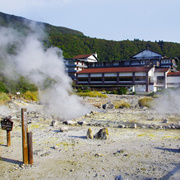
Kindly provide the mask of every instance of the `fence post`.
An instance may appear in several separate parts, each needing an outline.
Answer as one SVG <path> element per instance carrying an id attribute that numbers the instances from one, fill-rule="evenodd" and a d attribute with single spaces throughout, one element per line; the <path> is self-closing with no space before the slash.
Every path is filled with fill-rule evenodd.
<path id="1" fill-rule="evenodd" d="M 28 150 L 27 135 L 28 131 L 27 120 L 27 110 L 26 108 L 22 108 L 21 111 L 22 127 L 22 142 L 23 158 L 23 164 L 28 164 Z"/>
<path id="2" fill-rule="evenodd" d="M 27 136 L 28 138 L 28 160 L 29 164 L 33 164 L 33 147 L 32 136 L 32 132 L 28 132 Z"/>

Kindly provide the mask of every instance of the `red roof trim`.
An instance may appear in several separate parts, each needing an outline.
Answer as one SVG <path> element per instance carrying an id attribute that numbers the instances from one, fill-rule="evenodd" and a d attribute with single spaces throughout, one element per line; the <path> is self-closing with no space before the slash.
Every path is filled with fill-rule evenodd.
<path id="1" fill-rule="evenodd" d="M 109 68 L 91 68 L 85 69 L 81 71 L 77 72 L 77 74 L 98 73 L 110 73 L 125 72 L 147 72 L 152 68 L 150 67 L 113 67 Z"/>
<path id="2" fill-rule="evenodd" d="M 89 57 L 90 56 L 94 54 L 84 54 L 82 55 L 78 55 L 73 58 L 74 59 L 84 59 Z"/>
<path id="3" fill-rule="evenodd" d="M 167 72 L 169 69 L 170 68 L 155 68 L 155 72 Z"/>
<path id="4" fill-rule="evenodd" d="M 180 71 L 176 72 L 170 72 L 166 75 L 171 76 L 180 76 Z"/>

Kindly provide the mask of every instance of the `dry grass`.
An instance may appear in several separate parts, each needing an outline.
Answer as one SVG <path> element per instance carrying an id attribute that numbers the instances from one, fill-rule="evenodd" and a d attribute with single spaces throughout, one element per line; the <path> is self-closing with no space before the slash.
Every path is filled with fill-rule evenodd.
<path id="1" fill-rule="evenodd" d="M 97 91 L 92 91 L 88 92 L 81 92 L 77 93 L 77 95 L 82 96 L 96 97 L 105 98 L 107 98 L 107 95 L 105 94 L 103 94 Z"/>
<path id="2" fill-rule="evenodd" d="M 124 101 L 124 100 L 120 100 L 118 101 L 114 101 L 113 103 L 116 109 L 117 108 L 129 108 L 132 106 L 127 102 Z"/>
<path id="3" fill-rule="evenodd" d="M 38 97 L 39 95 L 37 91 L 34 92 L 28 91 L 24 93 L 23 96 L 25 99 L 34 101 L 38 101 Z"/>
<path id="4" fill-rule="evenodd" d="M 10 100 L 10 98 L 8 94 L 4 93 L 0 93 L 0 103 L 1 105 L 6 103 L 6 102 Z"/>
<path id="5" fill-rule="evenodd" d="M 138 103 L 140 107 L 150 107 L 148 108 L 152 107 L 153 103 L 152 105 L 153 98 L 149 97 L 145 97 L 140 99 L 139 99 Z"/>

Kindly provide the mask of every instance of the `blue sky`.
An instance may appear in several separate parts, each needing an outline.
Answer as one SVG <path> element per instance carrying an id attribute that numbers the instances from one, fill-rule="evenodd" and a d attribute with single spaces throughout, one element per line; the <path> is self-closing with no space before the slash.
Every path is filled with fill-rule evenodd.
<path id="1" fill-rule="evenodd" d="M 60 26 L 78 30 L 84 33 L 84 35 L 94 38 L 119 41 L 128 39 L 131 40 L 138 39 L 146 41 L 150 40 L 152 42 L 161 40 L 180 43 L 180 15 L 179 10 L 180 4 L 180 0 L 106 0 L 14 0 L 16 1 L 8 0 L 0 0 L 0 11 L 5 13 L 23 17 L 33 20 L 48 23 L 56 26 Z"/>

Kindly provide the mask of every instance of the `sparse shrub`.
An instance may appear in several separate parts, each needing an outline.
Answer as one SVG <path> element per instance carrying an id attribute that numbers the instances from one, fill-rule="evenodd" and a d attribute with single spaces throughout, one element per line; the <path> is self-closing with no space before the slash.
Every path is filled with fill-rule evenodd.
<path id="1" fill-rule="evenodd" d="M 81 92 L 77 93 L 77 95 L 82 96 L 96 97 L 106 98 L 108 96 L 105 94 L 103 94 L 97 91 L 91 91 L 89 92 Z"/>
<path id="2" fill-rule="evenodd" d="M 111 91 L 111 94 L 115 94 L 124 95 L 122 94 L 126 95 L 128 91 L 129 90 L 125 87 L 121 87 L 120 89 Z"/>
<path id="3" fill-rule="evenodd" d="M 139 99 L 138 103 L 140 107 L 150 107 L 148 108 L 152 107 L 152 100 L 154 100 L 150 97 L 146 97 Z"/>
<path id="4" fill-rule="evenodd" d="M 110 93 L 113 94 L 118 94 L 118 91 L 116 90 L 114 90 Z"/>
<path id="5" fill-rule="evenodd" d="M 34 92 L 28 91 L 24 93 L 23 96 L 25 99 L 34 101 L 38 101 L 38 92 L 36 91 Z"/>
<path id="6" fill-rule="evenodd" d="M 87 89 L 82 92 L 90 92 L 92 90 L 89 89 Z"/>
<path id="7" fill-rule="evenodd" d="M 0 104 L 4 104 L 6 101 L 10 100 L 10 97 L 8 96 L 9 95 L 3 92 L 1 93 L 0 94 Z"/>
<path id="8" fill-rule="evenodd" d="M 7 88 L 3 82 L 0 82 L 0 92 L 5 92 L 3 93 L 8 92 Z"/>
<path id="9" fill-rule="evenodd" d="M 80 88 L 78 88 L 77 91 L 77 93 L 83 92 L 84 91 Z"/>
<path id="10" fill-rule="evenodd" d="M 124 101 L 125 100 L 122 100 L 118 101 L 114 101 L 113 103 L 116 109 L 119 108 L 130 108 L 131 106 L 129 103 Z"/>
<path id="11" fill-rule="evenodd" d="M 126 95 L 128 91 L 129 90 L 125 87 L 123 87 L 118 90 L 118 94 L 123 95 L 123 94 Z"/>

